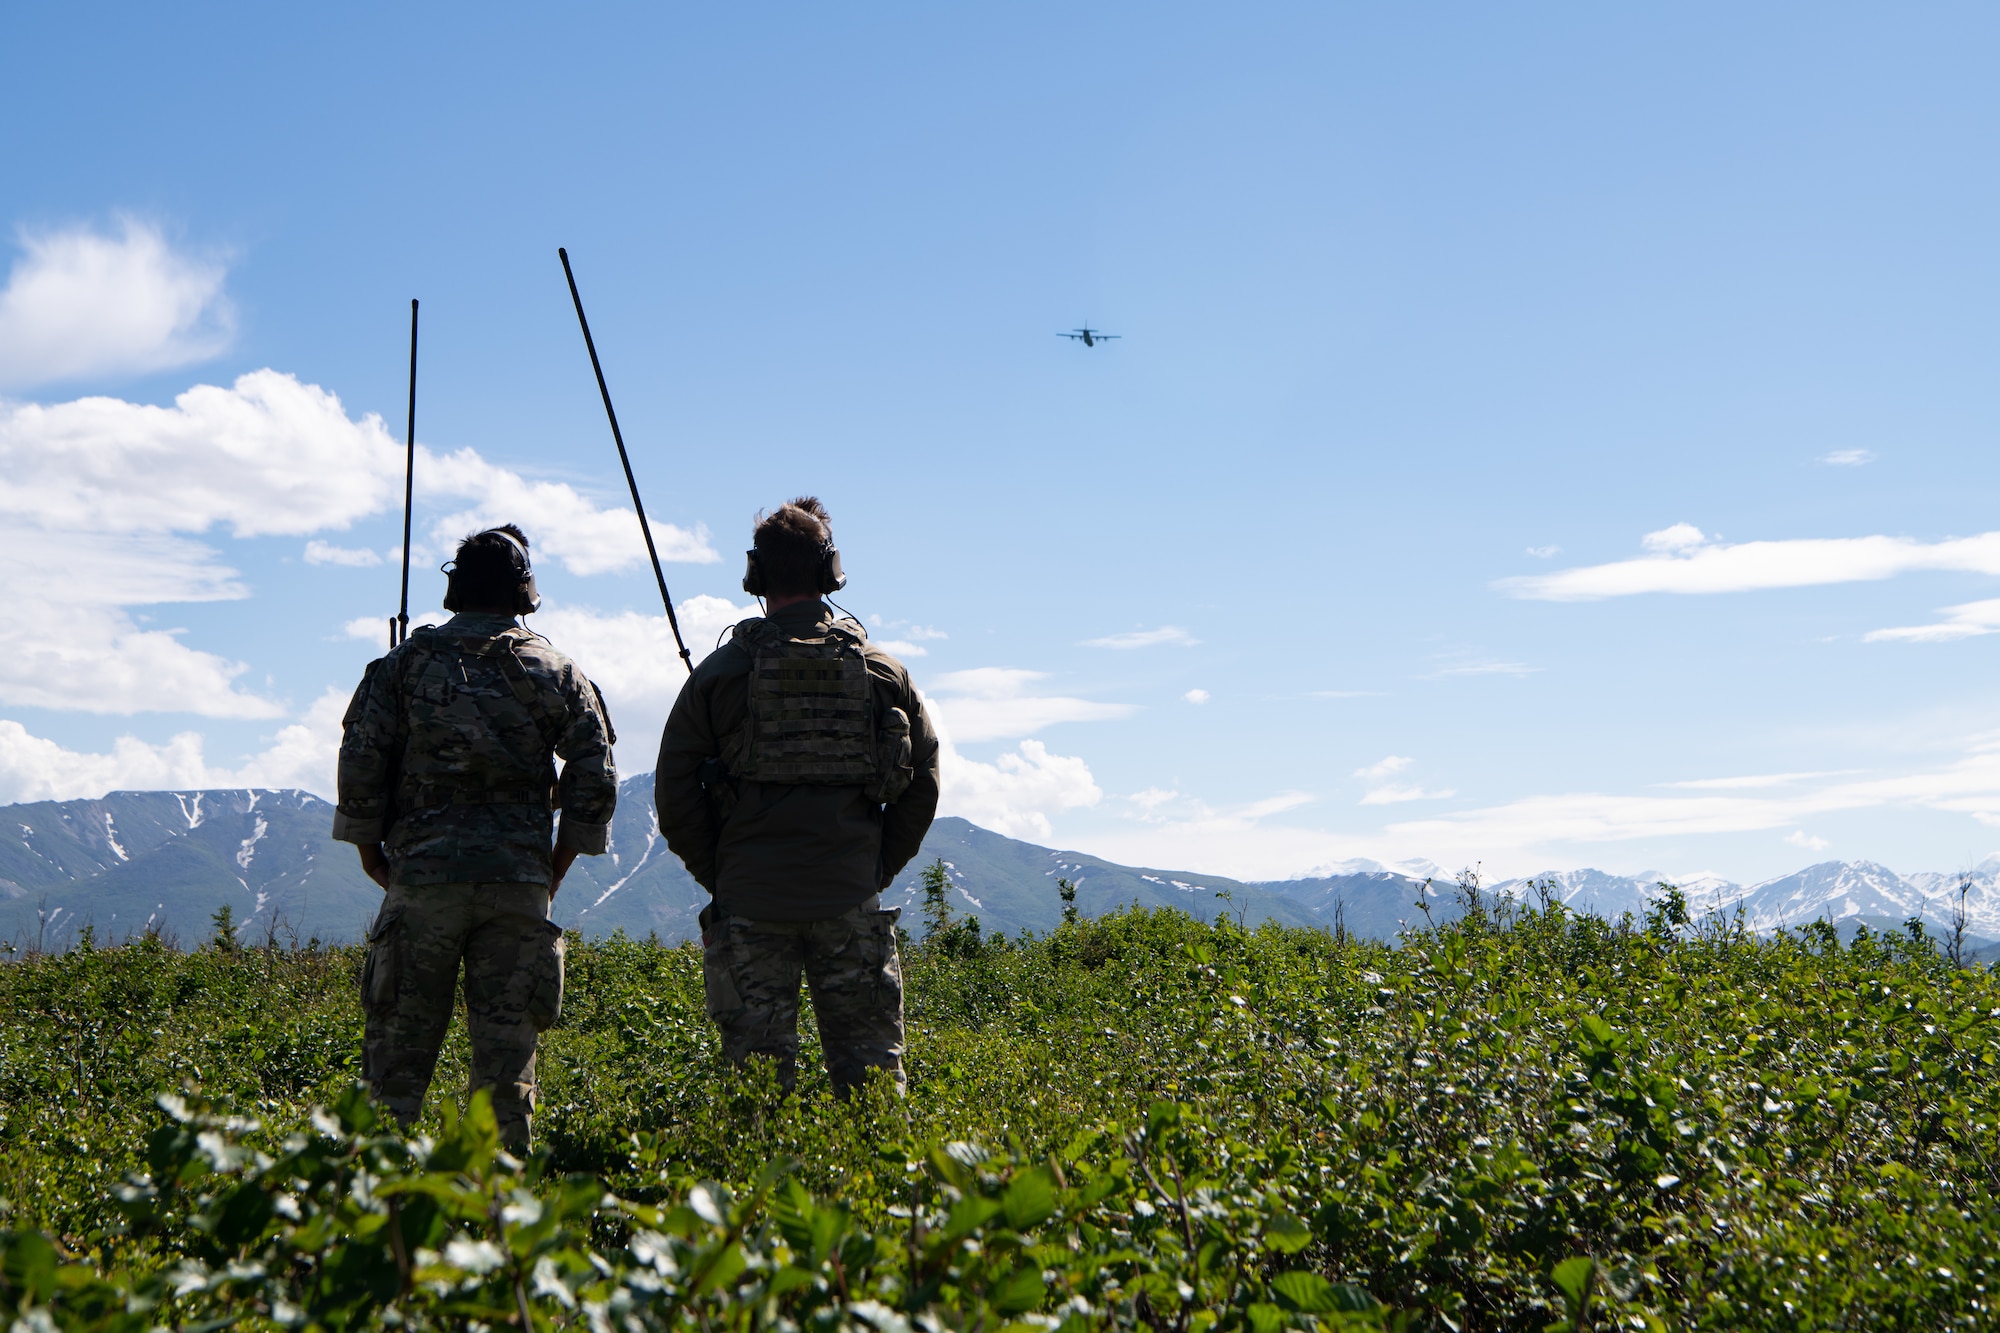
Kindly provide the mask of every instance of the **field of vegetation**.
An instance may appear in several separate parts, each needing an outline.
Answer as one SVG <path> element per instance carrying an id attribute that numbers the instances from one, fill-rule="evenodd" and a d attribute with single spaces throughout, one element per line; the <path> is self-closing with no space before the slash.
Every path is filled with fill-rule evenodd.
<path id="1" fill-rule="evenodd" d="M 821 1075 L 780 1097 L 765 1070 L 720 1067 L 693 949 L 623 939 L 572 947 L 565 1017 L 545 1038 L 537 1152 L 523 1163 L 499 1152 L 483 1100 L 462 1106 L 463 1027 L 456 1027 L 421 1134 L 396 1136 L 352 1089 L 359 1061 L 358 950 L 86 948 L 0 967 L 0 1317 L 13 1328 L 90 1327 L 1090 1328 L 1727 1329 L 1993 1328 L 2000 1270 L 2000 986 L 1988 970 L 1954 968 L 1925 939 L 1872 934 L 1846 945 L 1827 927 L 1767 940 L 1678 919 L 1671 900 L 1647 922 L 1619 922 L 1474 900 L 1464 920 L 1384 944 L 1135 911 L 1016 941 L 945 923 L 907 953 L 910 1094 L 834 1102 Z"/>

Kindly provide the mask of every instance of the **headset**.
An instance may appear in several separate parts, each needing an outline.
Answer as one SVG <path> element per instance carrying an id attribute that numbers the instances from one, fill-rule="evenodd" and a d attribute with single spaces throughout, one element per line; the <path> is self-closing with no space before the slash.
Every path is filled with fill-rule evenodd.
<path id="1" fill-rule="evenodd" d="M 838 549 L 830 540 L 822 546 L 818 575 L 818 592 L 823 595 L 842 590 L 847 582 Z M 753 548 L 746 552 L 746 567 L 741 586 L 745 592 L 762 598 L 766 593 L 766 581 L 758 552 Z"/>
<path id="2" fill-rule="evenodd" d="M 500 537 L 507 545 L 512 573 L 516 581 L 512 611 L 513 615 L 527 615 L 537 611 L 541 603 L 528 551 L 524 543 L 502 529 L 493 528 L 474 535 L 478 537 Z M 439 569 L 448 576 L 447 590 L 443 603 L 444 610 L 456 612 L 462 609 L 458 563 L 455 559 L 442 564 Z"/>

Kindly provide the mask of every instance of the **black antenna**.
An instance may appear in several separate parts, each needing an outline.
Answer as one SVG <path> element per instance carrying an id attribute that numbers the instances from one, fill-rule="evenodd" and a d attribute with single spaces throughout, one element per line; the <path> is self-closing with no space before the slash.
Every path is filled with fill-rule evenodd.
<path id="1" fill-rule="evenodd" d="M 418 339 L 418 301 L 413 297 L 411 306 L 410 360 L 408 410 L 406 429 L 406 469 L 400 610 L 390 626 L 390 648 L 407 639 L 409 586 L 414 464 L 414 424 L 416 405 L 416 382 Z"/>
<path id="2" fill-rule="evenodd" d="M 683 640 L 633 472 L 587 321 L 566 249 L 560 246 L 558 251 L 627 481 L 666 612 L 681 657 L 690 674 L 694 671 L 690 651 Z"/>

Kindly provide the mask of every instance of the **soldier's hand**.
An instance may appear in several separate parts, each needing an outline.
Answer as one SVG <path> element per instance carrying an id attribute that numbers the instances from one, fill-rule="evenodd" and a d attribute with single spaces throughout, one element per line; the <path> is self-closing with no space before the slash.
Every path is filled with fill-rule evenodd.
<path id="1" fill-rule="evenodd" d="M 388 860 L 380 844 L 363 844 L 358 847 L 363 870 L 373 881 L 386 890 L 388 886 L 389 870 Z"/>
<path id="2" fill-rule="evenodd" d="M 552 875 L 549 894 L 552 898 L 559 889 L 562 881 L 579 854 L 575 847 L 559 845 L 552 850 Z"/>

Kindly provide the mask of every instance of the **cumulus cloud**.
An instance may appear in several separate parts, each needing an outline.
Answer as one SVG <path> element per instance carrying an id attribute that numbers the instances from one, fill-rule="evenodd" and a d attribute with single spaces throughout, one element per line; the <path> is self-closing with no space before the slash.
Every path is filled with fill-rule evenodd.
<path id="1" fill-rule="evenodd" d="M 381 554 L 369 548 L 346 548 L 315 539 L 307 543 L 304 552 L 304 558 L 308 564 L 353 567 L 370 567 L 380 565 L 383 561 Z"/>
<path id="2" fill-rule="evenodd" d="M 1208 703 L 1211 698 L 1210 692 L 1201 688 L 1193 688 L 1184 693 L 1182 697 L 1185 702 L 1198 705 Z"/>
<path id="3" fill-rule="evenodd" d="M 1785 843 L 1803 848 L 1815 852 L 1823 851 L 1830 845 L 1828 841 L 1822 838 L 1808 835 L 1802 830 L 1796 830 L 1782 839 Z"/>
<path id="4" fill-rule="evenodd" d="M 294 722 L 277 731 L 265 749 L 235 767 L 218 767 L 206 761 L 202 737 L 195 732 L 184 732 L 157 746 L 127 735 L 116 740 L 108 753 L 77 752 L 33 734 L 17 721 L 0 718 L 0 802 L 99 798 L 109 791 L 128 790 L 251 787 L 301 788 L 332 799 L 341 720 L 348 699 L 345 690 L 329 689 Z"/>
<path id="5" fill-rule="evenodd" d="M 1041 741 L 1023 740 L 1015 751 L 1002 752 L 993 763 L 969 760 L 948 741 L 941 746 L 941 814 L 956 815 L 1011 837 L 1046 841 L 1054 834 L 1050 817 L 1068 810 L 1096 805 L 1103 795 L 1084 759 L 1051 753 Z"/>
<path id="6" fill-rule="evenodd" d="M 0 298 L 0 385 L 16 388 L 91 375 L 152 372 L 201 361 L 223 352 L 233 336 L 234 313 L 223 291 L 225 266 L 176 251 L 154 225 L 124 217 L 113 235 L 86 228 L 19 233 L 21 251 Z"/>
<path id="7" fill-rule="evenodd" d="M 1498 580 L 1495 586 L 1519 598 L 1561 601 L 1594 600 L 1652 592 L 1707 594 L 1881 580 L 1920 570 L 2000 574 L 2000 532 L 1929 542 L 1897 537 L 1815 538 L 1725 543 L 1684 522 L 1648 535 L 1641 542 L 1649 554 L 1629 560 Z"/>
<path id="8" fill-rule="evenodd" d="M 1029 686 L 1047 678 L 1047 673 L 1017 668 L 988 667 L 944 673 L 927 681 L 931 710 L 949 719 L 954 736 L 966 742 L 1022 737 L 1059 722 L 1106 720 L 1125 717 L 1137 710 L 1131 705 L 1096 702 L 1072 697 L 1029 693 Z"/>
<path id="9" fill-rule="evenodd" d="M 304 536 L 341 528 L 400 503 L 404 452 L 377 416 L 350 419 L 335 394 L 264 369 L 242 376 L 229 387 L 196 385 L 162 408 L 98 396 L 54 404 L 0 404 L 0 576 L 19 592 L 11 613 L 26 649 L 0 665 L 0 703 L 126 713 L 151 709 L 231 717 L 278 717 L 282 709 L 237 687 L 243 667 L 181 642 L 176 630 L 140 626 L 130 608 L 176 602 L 244 598 L 251 590 L 215 548 L 191 537 L 218 531 L 233 537 Z M 436 528 L 452 536 L 502 516 L 523 520 L 541 554 L 585 574 L 640 564 L 645 554 L 631 509 L 600 507 L 568 485 L 528 480 L 465 449 L 443 457 L 419 447 L 419 483 L 425 494 L 471 503 Z M 663 559 L 715 560 L 705 534 L 654 524 Z M 312 538 L 303 551 L 308 564 L 365 566 L 380 562 L 376 553 Z"/>
<path id="10" fill-rule="evenodd" d="M 1868 632 L 1864 637 L 1865 641 L 1939 642 L 2000 632 L 2000 599 L 1989 599 L 1942 608 L 1939 613 L 1945 620 L 1925 625 L 1879 629 Z"/>
<path id="11" fill-rule="evenodd" d="M 555 557 L 574 573 L 588 575 L 631 568 L 645 562 L 644 540 L 634 511 L 622 507 L 602 508 L 567 484 L 530 480 L 484 459 L 468 447 L 443 456 L 420 451 L 417 469 L 426 492 L 470 498 L 468 507 L 436 520 L 431 528 L 433 542 L 447 547 L 471 531 L 509 521 L 520 523 L 528 531 L 538 556 Z M 662 562 L 715 563 L 721 558 L 711 545 L 705 526 L 691 531 L 649 520 L 656 548 Z"/>
<path id="12" fill-rule="evenodd" d="M 1192 646 L 1201 642 L 1184 628 L 1169 625 L 1149 630 L 1136 630 L 1082 641 L 1084 646 L 1115 649 L 1134 649 L 1167 644 Z"/>

